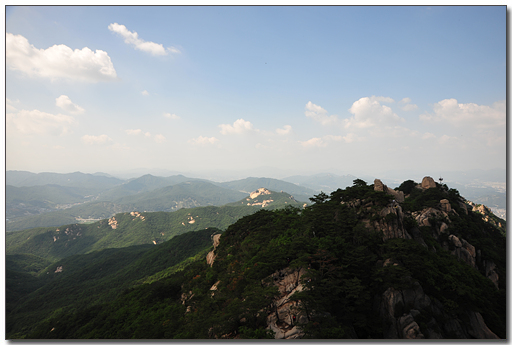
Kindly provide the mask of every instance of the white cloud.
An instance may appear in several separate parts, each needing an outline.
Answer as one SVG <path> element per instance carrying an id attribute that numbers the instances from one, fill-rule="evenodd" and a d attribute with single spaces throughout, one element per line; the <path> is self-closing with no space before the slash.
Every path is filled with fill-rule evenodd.
<path id="1" fill-rule="evenodd" d="M 140 129 L 129 129 L 124 131 L 129 135 L 138 135 L 143 131 Z"/>
<path id="2" fill-rule="evenodd" d="M 17 111 L 17 108 L 13 105 L 20 102 L 18 101 L 20 100 L 15 101 L 9 100 L 11 99 L 6 98 L 6 111 L 8 112 L 12 112 Z"/>
<path id="3" fill-rule="evenodd" d="M 321 138 L 313 138 L 306 141 L 299 141 L 302 146 L 307 147 L 323 147 L 327 146 L 327 142 L 326 144 Z"/>
<path id="4" fill-rule="evenodd" d="M 279 129 L 276 129 L 277 134 L 282 135 L 286 135 L 292 132 L 292 127 L 290 125 L 286 125 L 282 128 L 284 129 L 277 128 Z"/>
<path id="5" fill-rule="evenodd" d="M 113 141 L 114 140 L 104 134 L 102 135 L 97 136 L 91 135 L 85 135 L 81 138 L 84 143 L 88 145 L 103 145 L 108 144 L 108 143 Z"/>
<path id="6" fill-rule="evenodd" d="M 332 135 L 326 135 L 321 138 L 313 138 L 306 141 L 299 141 L 300 144 L 305 147 L 324 147 L 328 146 L 329 142 L 338 142 L 342 141 L 348 143 L 352 142 L 358 139 L 356 135 L 352 133 L 351 133 L 346 136 L 336 135 L 338 136 Z"/>
<path id="7" fill-rule="evenodd" d="M 161 134 L 156 134 L 154 137 L 155 142 L 160 143 L 164 143 L 166 140 L 165 136 L 164 136 Z"/>
<path id="8" fill-rule="evenodd" d="M 380 102 L 384 102 L 393 103 L 392 99 L 388 97 L 376 97 L 374 96 L 370 97 L 364 97 L 353 103 L 353 104 L 349 110 L 349 112 L 355 115 L 351 118 L 342 120 L 345 128 L 367 128 L 379 125 L 392 125 L 405 120 L 393 112 L 391 108 L 385 105 L 381 105 Z"/>
<path id="9" fill-rule="evenodd" d="M 164 117 L 170 118 L 170 119 L 174 120 L 178 120 L 181 118 L 175 114 L 168 113 L 164 113 Z"/>
<path id="10" fill-rule="evenodd" d="M 189 140 L 188 142 L 192 144 L 197 145 L 203 146 L 210 145 L 214 144 L 219 141 L 217 138 L 213 137 L 207 137 L 199 136 L 198 138 L 194 138 Z"/>
<path id="11" fill-rule="evenodd" d="M 348 133 L 347 135 L 343 137 L 343 140 L 347 143 L 351 143 L 355 141 L 359 141 L 361 139 L 354 133 Z"/>
<path id="12" fill-rule="evenodd" d="M 429 139 L 437 137 L 433 134 L 429 132 L 427 132 L 423 134 L 422 139 Z"/>
<path id="13" fill-rule="evenodd" d="M 64 95 L 60 95 L 56 100 L 56 105 L 66 111 L 72 114 L 79 114 L 85 112 L 85 110 L 81 107 L 73 103 L 68 96 Z"/>
<path id="14" fill-rule="evenodd" d="M 222 124 L 218 126 L 221 128 L 221 134 L 225 135 L 228 134 L 240 134 L 240 133 L 256 131 L 253 127 L 252 123 L 248 121 L 246 121 L 242 119 L 238 119 L 232 125 L 226 124 Z"/>
<path id="15" fill-rule="evenodd" d="M 181 52 L 175 47 L 164 48 L 162 44 L 146 41 L 140 38 L 139 37 L 137 32 L 132 32 L 127 29 L 125 25 L 121 25 L 117 23 L 111 23 L 108 27 L 109 30 L 116 33 L 120 35 L 124 38 L 124 42 L 131 45 L 136 49 L 149 53 L 153 55 L 167 55 L 169 52 L 175 54 Z"/>
<path id="16" fill-rule="evenodd" d="M 124 131 L 126 132 L 125 133 L 129 135 L 136 136 L 143 134 L 145 138 L 153 138 L 154 141 L 158 143 L 164 143 L 166 140 L 165 136 L 161 134 L 152 135 L 150 132 L 142 132 L 142 130 L 140 129 L 128 129 Z"/>
<path id="17" fill-rule="evenodd" d="M 407 104 L 401 107 L 400 108 L 405 111 L 412 111 L 418 109 L 418 106 L 415 104 Z"/>
<path id="18" fill-rule="evenodd" d="M 72 125 L 76 124 L 76 120 L 72 117 L 67 115 L 59 114 L 55 115 L 35 110 L 30 111 L 22 110 L 16 113 L 10 113 L 6 114 L 6 123 L 14 128 L 14 129 L 23 134 L 40 134 L 61 135 L 69 133 Z"/>
<path id="19" fill-rule="evenodd" d="M 306 105 L 305 107 L 306 109 L 305 114 L 306 116 L 311 118 L 316 121 L 320 122 L 323 125 L 329 125 L 337 122 L 338 120 L 337 116 L 335 115 L 328 116 L 327 114 L 327 110 L 323 109 L 322 107 L 312 103 L 310 100 Z"/>
<path id="20" fill-rule="evenodd" d="M 400 108 L 404 111 L 412 111 L 417 109 L 419 107 L 415 104 L 411 104 L 412 100 L 411 99 L 406 97 L 407 98 L 404 98 L 400 101 L 397 103 L 401 105 Z"/>
<path id="21" fill-rule="evenodd" d="M 18 70 L 32 77 L 41 77 L 53 79 L 63 79 L 83 81 L 88 82 L 111 81 L 117 78 L 116 72 L 110 58 L 106 52 L 101 50 L 93 51 L 87 47 L 73 50 L 65 45 L 55 45 L 46 49 L 38 49 L 31 45 L 26 38 L 20 35 L 14 35 L 10 33 L 6 33 L 6 65 L 13 70 Z"/>
<path id="22" fill-rule="evenodd" d="M 145 90 L 141 92 L 143 94 L 141 95 L 148 96 L 149 94 L 150 93 L 146 90 Z"/>
<path id="23" fill-rule="evenodd" d="M 425 113 L 419 116 L 421 121 L 435 123 L 446 123 L 458 127 L 468 126 L 480 129 L 496 127 L 500 127 L 504 128 L 506 125 L 506 101 L 497 102 L 490 106 L 479 105 L 472 103 L 465 103 L 467 104 L 458 103 L 456 99 L 445 99 L 433 105 L 434 114 Z"/>

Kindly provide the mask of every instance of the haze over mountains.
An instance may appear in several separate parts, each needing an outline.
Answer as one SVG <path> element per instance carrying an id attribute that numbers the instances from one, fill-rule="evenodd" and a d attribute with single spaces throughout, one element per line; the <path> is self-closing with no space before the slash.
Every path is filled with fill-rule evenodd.
<path id="1" fill-rule="evenodd" d="M 291 195 L 299 202 L 308 202 L 309 198 L 321 191 L 328 193 L 351 185 L 356 176 L 350 174 L 340 175 L 325 173 L 310 175 L 292 175 L 279 179 L 264 177 L 253 177 L 221 182 L 179 174 L 162 177 L 146 174 L 136 178 L 124 179 L 104 173 L 87 174 L 78 172 L 64 174 L 47 172 L 43 173 L 34 173 L 23 171 L 6 171 L 6 214 L 8 231 L 44 226 L 56 226 L 76 222 L 86 222 L 107 218 L 119 212 L 141 211 L 175 211 L 182 208 L 189 208 L 201 206 L 219 206 L 239 201 L 252 192 L 260 188 L 266 188 L 275 192 L 282 191 Z M 472 171 L 446 174 L 445 181 L 459 190 L 464 197 L 478 204 L 484 204 L 492 209 L 495 214 L 506 220 L 506 186 L 504 170 L 483 171 L 474 170 Z M 396 187 L 398 180 L 381 178 L 389 187 Z M 367 182 L 372 182 L 375 177 L 367 175 L 361 178 Z"/>
<path id="2" fill-rule="evenodd" d="M 96 174 L 85 174 L 81 173 L 63 174 L 48 173 L 34 174 L 25 172 L 9 171 L 7 175 L 7 231 L 49 226 L 58 226 L 64 224 L 90 222 L 111 217 L 115 213 L 137 211 L 144 212 L 171 211 L 202 206 L 219 206 L 239 201 L 248 196 L 254 190 L 264 187 L 278 192 L 283 191 L 294 195 L 301 203 L 305 203 L 314 194 L 313 190 L 283 181 L 265 178 L 249 178 L 242 180 L 221 183 L 177 175 L 168 177 L 161 177 L 146 175 L 125 181 L 112 177 Z M 300 204 L 294 198 L 293 203 Z"/>

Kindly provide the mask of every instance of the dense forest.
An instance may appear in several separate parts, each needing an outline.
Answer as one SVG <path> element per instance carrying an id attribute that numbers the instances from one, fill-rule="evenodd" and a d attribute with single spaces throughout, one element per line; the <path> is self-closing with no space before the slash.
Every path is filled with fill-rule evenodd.
<path id="1" fill-rule="evenodd" d="M 480 213 L 474 212 L 456 190 L 442 184 L 406 181 L 393 190 L 356 179 L 351 187 L 311 197 L 312 204 L 306 208 L 291 206 L 269 210 L 264 209 L 243 217 L 223 231 L 216 228 L 187 232 L 156 245 L 149 244 L 105 249 L 59 257 L 42 255 L 27 244 L 17 247 L 14 240 L 7 244 L 7 338 L 12 339 L 317 339 L 419 339 L 506 338 L 506 222 L 487 222 Z"/>

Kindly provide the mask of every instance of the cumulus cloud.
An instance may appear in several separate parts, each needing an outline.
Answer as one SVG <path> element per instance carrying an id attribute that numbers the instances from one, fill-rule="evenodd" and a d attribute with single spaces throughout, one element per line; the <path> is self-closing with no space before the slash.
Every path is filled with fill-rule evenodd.
<path id="1" fill-rule="evenodd" d="M 80 114 L 84 112 L 86 111 L 81 107 L 73 103 L 68 96 L 64 95 L 60 95 L 56 100 L 56 105 L 62 109 L 72 114 Z"/>
<path id="2" fill-rule="evenodd" d="M 164 143 L 166 140 L 165 136 L 161 134 L 156 134 L 154 137 L 155 142 L 160 143 Z"/>
<path id="3" fill-rule="evenodd" d="M 400 101 L 398 103 L 403 111 L 412 111 L 417 109 L 419 107 L 415 104 L 411 104 L 412 100 L 411 99 L 406 97 L 407 98 L 404 98 Z"/>
<path id="4" fill-rule="evenodd" d="M 164 117 L 169 118 L 173 120 L 177 120 L 181 118 L 175 114 L 168 113 L 164 113 Z"/>
<path id="5" fill-rule="evenodd" d="M 464 104 L 460 103 L 455 99 L 445 99 L 433 105 L 434 114 L 425 113 L 419 116 L 421 121 L 433 123 L 446 123 L 457 127 L 468 126 L 480 129 L 496 127 L 506 127 L 506 101 L 496 102 L 491 106 L 479 105 L 472 103 L 468 103 Z"/>
<path id="6" fill-rule="evenodd" d="M 188 141 L 190 143 L 196 145 L 203 146 L 210 145 L 214 144 L 219 141 L 217 138 L 213 137 L 207 137 L 199 136 L 198 138 L 194 138 Z"/>
<path id="7" fill-rule="evenodd" d="M 20 71 L 31 77 L 38 77 L 49 78 L 53 80 L 58 79 L 76 80 L 80 81 L 89 82 L 111 81 L 117 78 L 116 72 L 110 58 L 106 52 L 101 50 L 93 51 L 87 47 L 73 50 L 65 45 L 55 45 L 46 49 L 36 49 L 24 36 L 6 33 L 6 65 L 11 69 Z"/>
<path id="8" fill-rule="evenodd" d="M 316 121 L 320 122 L 323 125 L 329 125 L 337 122 L 338 120 L 337 116 L 335 115 L 328 116 L 327 114 L 327 110 L 323 109 L 322 107 L 312 103 L 310 100 L 306 105 L 305 107 L 306 109 L 305 114 L 306 116 L 311 118 Z"/>
<path id="9" fill-rule="evenodd" d="M 17 111 L 17 108 L 13 105 L 20 102 L 18 101 L 20 100 L 15 101 L 9 100 L 11 99 L 6 98 L 6 111 L 11 112 Z"/>
<path id="10" fill-rule="evenodd" d="M 143 131 L 140 129 L 129 129 L 124 131 L 129 135 L 138 135 Z"/>
<path id="11" fill-rule="evenodd" d="M 160 134 L 153 135 L 149 132 L 144 132 L 140 129 L 128 129 L 124 131 L 126 132 L 125 133 L 132 136 L 137 136 L 142 134 L 147 138 L 153 138 L 154 141 L 158 143 L 162 143 L 166 141 L 166 139 L 164 135 Z"/>
<path id="12" fill-rule="evenodd" d="M 432 133 L 428 132 L 427 132 L 422 135 L 422 139 L 429 139 L 437 137 Z"/>
<path id="13" fill-rule="evenodd" d="M 86 135 L 82 136 L 82 142 L 83 142 L 88 145 L 104 145 L 109 143 L 113 141 L 111 138 L 104 134 L 102 135 L 97 136 L 91 135 Z"/>
<path id="14" fill-rule="evenodd" d="M 381 102 L 391 103 L 395 101 L 388 97 L 377 97 L 374 96 L 370 97 L 364 97 L 353 103 L 353 104 L 349 110 L 349 112 L 355 115 L 351 118 L 342 120 L 345 128 L 367 128 L 379 125 L 393 125 L 400 122 L 404 122 L 405 120 L 394 113 L 390 107 L 381 104 Z"/>
<path id="15" fill-rule="evenodd" d="M 149 94 L 150 93 L 146 90 L 145 90 L 141 92 L 143 94 L 141 95 L 148 96 Z"/>
<path id="16" fill-rule="evenodd" d="M 310 147 L 327 147 L 330 141 L 331 142 L 340 142 L 342 141 L 348 143 L 352 142 L 358 139 L 356 135 L 352 133 L 351 133 L 346 136 L 336 135 L 326 135 L 321 138 L 313 138 L 306 141 L 299 141 L 299 142 L 302 146 L 307 148 Z"/>
<path id="17" fill-rule="evenodd" d="M 279 129 L 276 129 L 277 134 L 282 135 L 286 135 L 292 132 L 292 127 L 290 125 L 286 125 L 282 128 L 284 129 L 277 128 Z"/>
<path id="18" fill-rule="evenodd" d="M 256 131 L 253 127 L 253 125 L 251 122 L 243 120 L 244 119 L 238 119 L 232 125 L 226 124 L 222 124 L 218 126 L 221 128 L 221 134 L 225 135 L 228 134 L 240 134 L 242 133 Z"/>
<path id="19" fill-rule="evenodd" d="M 6 114 L 6 123 L 21 134 L 38 134 L 61 135 L 69 133 L 72 125 L 76 124 L 75 119 L 71 116 L 60 114 L 55 115 L 35 110 L 30 111 L 26 110 L 22 110 L 16 113 L 10 113 Z"/>
<path id="20" fill-rule="evenodd" d="M 170 53 L 176 54 L 181 52 L 177 48 L 173 47 L 166 48 L 161 44 L 156 43 L 144 40 L 139 37 L 137 32 L 132 32 L 127 29 L 125 25 L 121 25 L 117 23 L 111 23 L 108 27 L 109 30 L 118 34 L 124 38 L 124 42 L 131 45 L 136 49 L 149 53 L 153 55 L 166 55 Z"/>
<path id="21" fill-rule="evenodd" d="M 307 147 L 323 147 L 327 146 L 327 143 L 320 138 L 312 138 L 306 141 L 299 141 L 302 146 Z"/>

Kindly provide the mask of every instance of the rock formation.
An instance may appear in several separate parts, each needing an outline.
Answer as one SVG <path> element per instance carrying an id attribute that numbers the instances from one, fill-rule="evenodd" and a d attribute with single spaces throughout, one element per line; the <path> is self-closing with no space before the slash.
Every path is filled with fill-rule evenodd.
<path id="1" fill-rule="evenodd" d="M 286 268 L 276 272 L 271 277 L 274 285 L 278 286 L 279 294 L 274 302 L 272 311 L 267 318 L 268 329 L 275 331 L 275 339 L 300 339 L 303 333 L 298 326 L 307 322 L 307 316 L 299 313 L 298 308 L 300 302 L 291 301 L 290 298 L 294 293 L 302 291 L 303 287 L 299 280 L 305 272 L 304 268 L 294 269 Z"/>
<path id="2" fill-rule="evenodd" d="M 423 178 L 421 184 L 421 188 L 426 189 L 432 188 L 436 188 L 436 183 L 433 178 L 429 177 L 431 176 L 427 176 Z"/>
<path id="3" fill-rule="evenodd" d="M 212 236 L 212 238 L 214 249 L 207 254 L 206 259 L 208 265 L 212 266 L 215 260 L 216 254 L 215 255 L 215 250 L 219 244 L 220 240 L 221 234 L 216 234 Z"/>
<path id="4" fill-rule="evenodd" d="M 482 339 L 499 339 L 486 325 L 481 315 L 477 312 L 470 312 L 468 315 L 470 320 L 469 325 L 460 321 L 456 316 L 445 311 L 441 303 L 425 294 L 423 289 L 418 282 L 413 282 L 411 288 L 400 290 L 391 287 L 386 290 L 380 298 L 379 312 L 384 321 L 387 326 L 384 331 L 384 338 L 389 339 L 454 339 L 452 338 L 465 339 L 475 338 Z"/>
<path id="5" fill-rule="evenodd" d="M 392 195 L 397 202 L 403 202 L 405 198 L 404 197 L 404 193 L 401 191 L 396 191 L 390 188 L 383 184 L 381 180 L 375 178 L 374 183 L 374 190 L 377 191 L 382 191 Z"/>
<path id="6" fill-rule="evenodd" d="M 250 194 L 250 198 L 253 199 L 259 196 L 260 195 L 268 195 L 272 192 L 265 188 L 259 188 L 259 189 L 251 193 Z"/>

